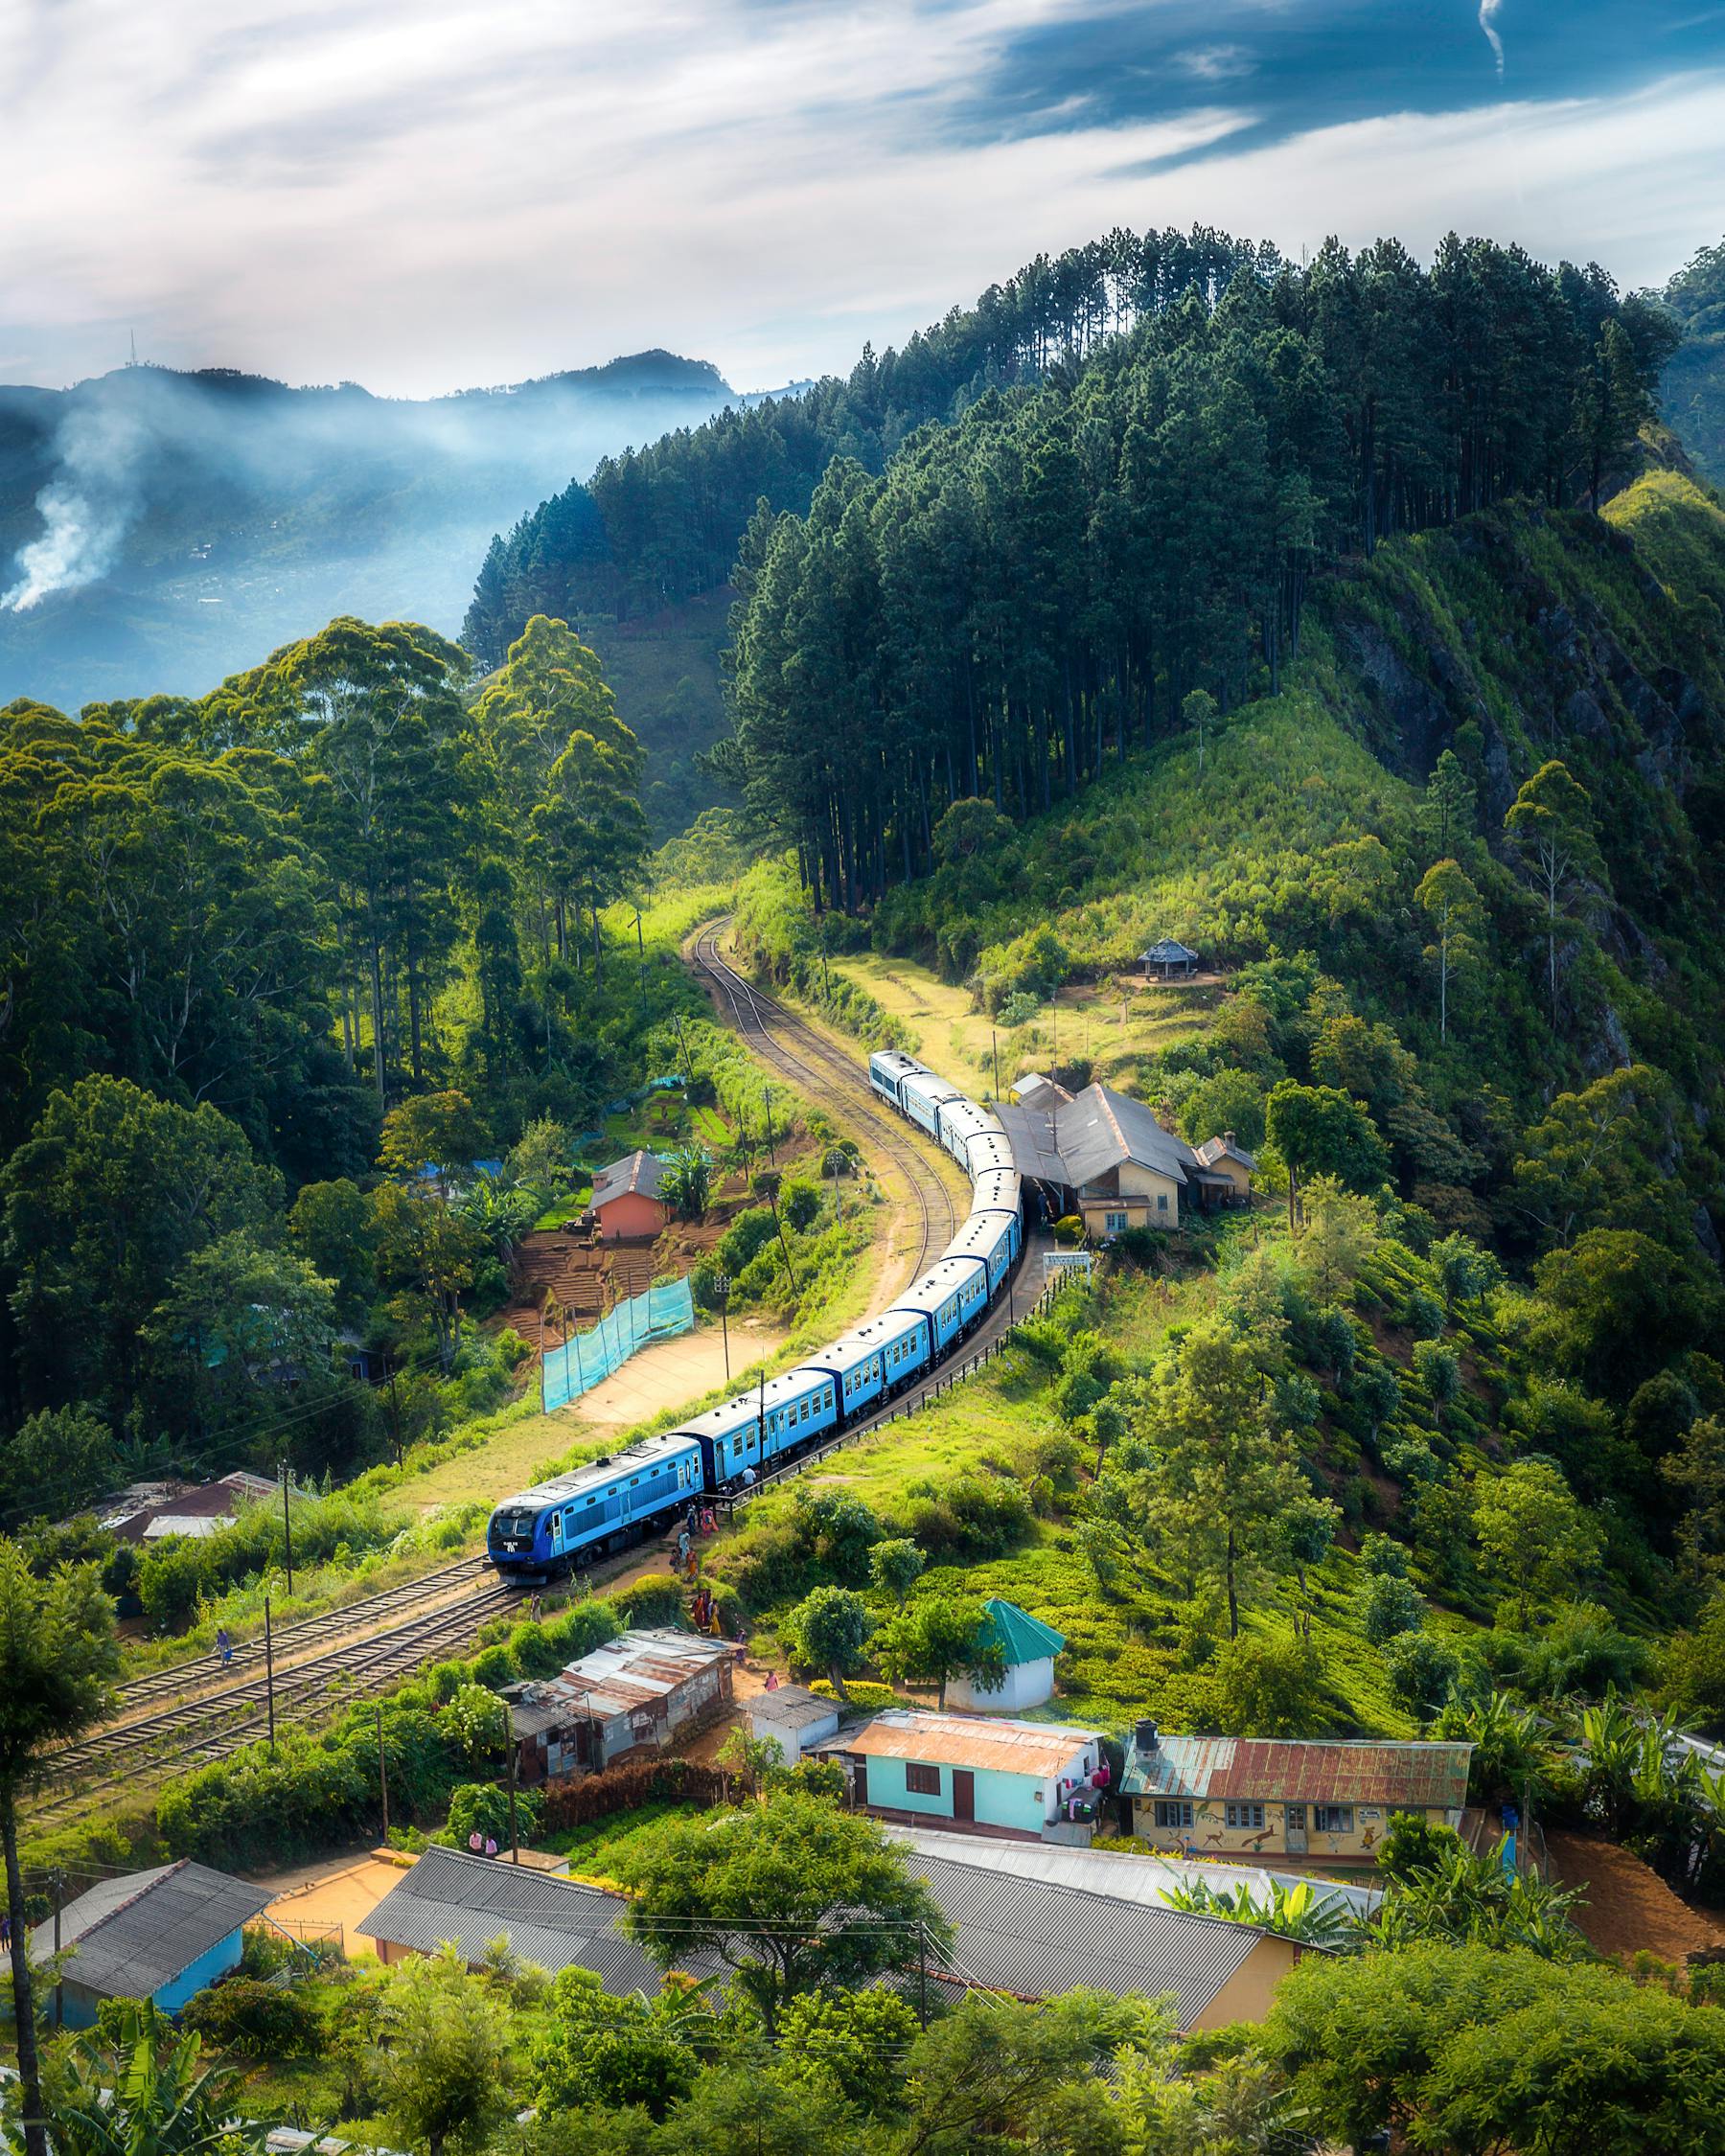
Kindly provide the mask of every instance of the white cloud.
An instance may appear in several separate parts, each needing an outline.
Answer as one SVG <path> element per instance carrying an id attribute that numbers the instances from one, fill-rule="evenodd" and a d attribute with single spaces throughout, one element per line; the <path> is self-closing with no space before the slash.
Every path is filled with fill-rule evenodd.
<path id="1" fill-rule="evenodd" d="M 584 364 L 656 343 L 712 358 L 744 386 L 845 364 L 863 335 L 892 340 L 1029 258 L 1123 223 L 1214 221 L 1297 248 L 1334 228 L 1357 242 L 1391 228 L 1425 247 L 1451 224 L 1601 259 L 1627 280 L 1662 274 L 1716 226 L 1717 143 L 1725 136 L 1725 91 L 1714 77 L 1623 99 L 1377 120 L 1231 153 L 1250 84 L 1229 86 L 1232 106 L 1119 127 L 1088 123 L 1082 104 L 1040 127 L 1015 103 L 1010 133 L 978 141 L 975 94 L 1012 39 L 1096 13 L 1092 0 L 226 0 L 218 27 L 195 0 L 15 0 L 0 12 L 0 197 L 25 208 L 0 225 L 0 338 L 19 372 L 53 380 L 116 363 L 135 324 L 143 353 L 176 364 L 240 364 L 308 381 L 350 377 L 409 395 Z M 1208 49 L 1219 93 L 1229 67 Z"/>
<path id="2" fill-rule="evenodd" d="M 1175 64 L 1184 72 L 1201 80 L 1213 82 L 1239 79 L 1255 72 L 1256 62 L 1245 48 L 1234 44 L 1223 44 L 1190 49 L 1175 56 Z"/>

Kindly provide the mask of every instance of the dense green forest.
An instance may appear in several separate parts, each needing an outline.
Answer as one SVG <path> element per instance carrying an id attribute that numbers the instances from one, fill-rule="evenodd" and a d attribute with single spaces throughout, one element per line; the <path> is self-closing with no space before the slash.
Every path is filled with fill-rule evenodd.
<path id="1" fill-rule="evenodd" d="M 639 963 L 634 934 L 604 920 L 610 904 L 640 886 L 647 859 L 640 745 L 619 721 L 593 654 L 560 625 L 536 619 L 476 697 L 465 653 L 422 628 L 341 619 L 197 701 L 161 697 L 66 716 L 28 700 L 0 712 L 0 869 L 9 896 L 0 958 L 0 1510 L 12 1517 L 108 1487 L 120 1466 L 188 1455 L 222 1467 L 285 1449 L 309 1472 L 351 1464 L 414 1429 L 382 1430 L 376 1396 L 331 1365 L 331 1341 L 343 1331 L 441 1379 L 500 1351 L 462 1330 L 463 1303 L 499 1299 L 508 1251 L 609 1102 L 643 1083 L 654 1027 L 693 998 L 679 969 Z M 503 1164 L 474 1188 L 453 1187 L 485 1156 Z"/>
<path id="2" fill-rule="evenodd" d="M 1725 243 L 1702 249 L 1662 293 L 1663 300 L 1684 326 L 1684 342 L 1672 356 L 1662 387 L 1667 417 L 1704 473 L 1716 484 L 1725 484 Z"/>

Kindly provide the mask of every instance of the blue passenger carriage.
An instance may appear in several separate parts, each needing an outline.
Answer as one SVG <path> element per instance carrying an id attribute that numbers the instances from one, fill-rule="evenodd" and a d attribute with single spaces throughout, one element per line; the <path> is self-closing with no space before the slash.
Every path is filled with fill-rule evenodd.
<path id="1" fill-rule="evenodd" d="M 992 1170 L 1013 1170 L 1014 1158 L 1010 1142 L 1002 1132 L 996 1128 L 977 1134 L 971 1140 L 967 1164 L 974 1184 L 982 1176 Z"/>
<path id="2" fill-rule="evenodd" d="M 1000 1135 L 1000 1126 L 988 1111 L 970 1100 L 961 1097 L 942 1104 L 937 1111 L 937 1135 L 943 1147 L 968 1173 L 972 1142 L 986 1135 Z"/>
<path id="3" fill-rule="evenodd" d="M 488 1553 L 500 1573 L 530 1585 L 542 1583 L 600 1555 L 618 1550 L 680 1511 L 705 1486 L 702 1447 L 688 1434 L 673 1433 L 640 1440 L 613 1456 L 602 1457 L 503 1501 L 494 1510 L 488 1527 Z"/>
<path id="4" fill-rule="evenodd" d="M 903 1107 L 900 1089 L 904 1077 L 918 1073 L 932 1075 L 914 1058 L 899 1050 L 884 1050 L 871 1053 L 868 1066 L 870 1088 L 896 1108 Z"/>
<path id="5" fill-rule="evenodd" d="M 1018 1216 L 996 1212 L 972 1213 L 949 1244 L 943 1255 L 945 1260 L 978 1259 L 986 1269 L 986 1297 L 992 1301 L 1018 1256 L 1021 1229 Z"/>
<path id="6" fill-rule="evenodd" d="M 900 1298 L 889 1316 L 922 1314 L 932 1330 L 932 1359 L 937 1359 L 957 1339 L 970 1330 L 986 1306 L 988 1292 L 986 1266 L 978 1258 L 943 1258 Z"/>
<path id="7" fill-rule="evenodd" d="M 1018 1171 L 1007 1168 L 986 1168 L 973 1177 L 973 1212 L 1008 1211 L 1016 1215 L 1022 1213 L 1022 1185 Z"/>
<path id="8" fill-rule="evenodd" d="M 839 1388 L 840 1415 L 845 1421 L 876 1401 L 890 1398 L 928 1365 L 930 1359 L 930 1327 L 924 1314 L 892 1312 L 869 1321 L 816 1353 L 809 1366 L 830 1376 Z"/>
<path id="9" fill-rule="evenodd" d="M 900 1081 L 899 1089 L 900 1106 L 908 1117 L 937 1141 L 939 1137 L 937 1123 L 939 1110 L 943 1104 L 963 1098 L 958 1089 L 926 1069 L 905 1074 Z"/>

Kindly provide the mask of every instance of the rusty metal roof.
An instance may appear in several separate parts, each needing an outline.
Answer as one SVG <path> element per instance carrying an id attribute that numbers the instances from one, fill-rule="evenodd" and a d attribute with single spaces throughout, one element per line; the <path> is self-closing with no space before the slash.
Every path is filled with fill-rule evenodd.
<path id="1" fill-rule="evenodd" d="M 1284 1800 L 1313 1803 L 1357 1803 L 1423 1808 L 1457 1808 L 1464 1805 L 1471 1745 L 1462 1743 L 1233 1738 L 1163 1734 L 1151 1754 L 1133 1747 L 1121 1782 L 1123 1795 Z"/>
<path id="2" fill-rule="evenodd" d="M 889 1711 L 878 1715 L 858 1730 L 843 1732 L 824 1749 L 866 1756 L 888 1756 L 927 1763 L 980 1768 L 1035 1777 L 1052 1776 L 1069 1767 L 1084 1747 L 1099 1742 L 1100 1732 L 1070 1726 L 941 1713 Z"/>
<path id="3" fill-rule="evenodd" d="M 661 1630 L 633 1631 L 602 1645 L 525 1693 L 521 1705 L 530 1709 L 561 1704 L 577 1712 L 612 1715 L 668 1700 L 678 1689 L 706 1670 L 732 1659 L 732 1643 Z"/>

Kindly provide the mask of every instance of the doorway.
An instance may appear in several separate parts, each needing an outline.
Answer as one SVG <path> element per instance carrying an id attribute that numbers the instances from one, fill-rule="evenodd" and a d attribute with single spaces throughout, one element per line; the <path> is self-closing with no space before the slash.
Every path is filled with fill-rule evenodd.
<path id="1" fill-rule="evenodd" d="M 955 1821 L 975 1823 L 974 1775 L 972 1771 L 954 1768 L 952 1776 L 953 1785 L 953 1816 Z"/>

